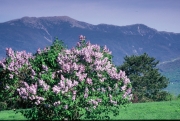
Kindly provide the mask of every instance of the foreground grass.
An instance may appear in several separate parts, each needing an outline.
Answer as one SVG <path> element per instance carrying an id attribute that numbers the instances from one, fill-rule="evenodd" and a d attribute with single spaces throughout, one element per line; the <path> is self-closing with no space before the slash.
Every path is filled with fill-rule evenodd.
<path id="1" fill-rule="evenodd" d="M 117 117 L 112 118 L 115 119 L 180 119 L 180 100 L 175 100 L 171 101 L 157 102 L 143 103 L 139 103 L 133 104 L 129 106 L 124 109 L 122 109 L 120 115 Z"/>
<path id="2" fill-rule="evenodd" d="M 141 120 L 146 119 L 180 119 L 180 100 L 174 100 L 172 101 L 157 102 L 143 103 L 139 103 L 131 104 L 127 107 L 120 110 L 120 115 L 116 117 L 115 117 L 112 115 L 109 116 L 113 119 L 143 119 Z M 25 120 L 27 119 L 20 114 L 21 113 L 15 114 L 15 112 L 13 110 L 8 110 L 4 111 L 0 111 L 0 120 Z"/>
<path id="3" fill-rule="evenodd" d="M 22 115 L 20 114 L 22 113 L 19 113 L 15 114 L 15 111 L 11 110 L 6 110 L 4 111 L 0 111 L 0 120 L 28 120 Z"/>

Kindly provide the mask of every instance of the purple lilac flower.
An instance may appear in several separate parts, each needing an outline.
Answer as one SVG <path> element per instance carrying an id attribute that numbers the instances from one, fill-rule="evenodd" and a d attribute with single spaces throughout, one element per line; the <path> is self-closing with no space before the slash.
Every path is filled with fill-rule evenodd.
<path id="1" fill-rule="evenodd" d="M 31 100 L 35 100 L 36 99 L 34 95 L 32 95 L 28 98 Z"/>
<path id="2" fill-rule="evenodd" d="M 28 93 L 26 89 L 21 87 L 22 88 L 18 88 L 17 90 L 21 98 L 22 97 L 23 99 L 27 99 L 28 95 Z"/>
<path id="3" fill-rule="evenodd" d="M 130 83 L 130 82 L 129 78 L 125 78 L 123 82 L 124 82 L 125 85 L 129 83 Z"/>
<path id="4" fill-rule="evenodd" d="M 40 87 L 43 87 L 44 92 L 45 91 L 49 90 L 49 88 L 50 86 L 46 84 L 43 80 L 38 80 L 39 82 Z"/>
<path id="5" fill-rule="evenodd" d="M 58 102 L 54 102 L 53 105 L 56 106 L 60 105 L 60 101 L 56 101 Z"/>
<path id="6" fill-rule="evenodd" d="M 112 89 L 112 88 L 108 86 L 108 90 L 111 91 Z"/>
<path id="7" fill-rule="evenodd" d="M 65 109 L 67 110 L 68 109 L 68 105 L 65 105 L 64 108 Z"/>
<path id="8" fill-rule="evenodd" d="M 87 84 L 92 85 L 92 79 L 88 78 L 87 77 L 86 82 Z"/>
<path id="9" fill-rule="evenodd" d="M 52 75 L 52 79 L 56 78 L 55 77 L 55 72 L 53 72 Z"/>
<path id="10" fill-rule="evenodd" d="M 29 93 L 30 93 L 34 95 L 38 94 L 37 93 L 37 83 L 34 84 L 36 85 L 32 84 L 31 83 L 31 87 L 30 85 L 28 89 Z"/>
<path id="11" fill-rule="evenodd" d="M 72 98 L 72 100 L 75 100 L 76 99 L 76 95 L 73 95 Z"/>
<path id="12" fill-rule="evenodd" d="M 111 52 L 110 52 L 106 45 L 105 45 L 103 49 L 103 51 L 109 54 L 113 53 Z"/>
<path id="13" fill-rule="evenodd" d="M 73 86 L 77 86 L 79 82 L 75 80 L 73 82 Z"/>
<path id="14" fill-rule="evenodd" d="M 125 91 L 127 86 L 125 85 L 120 88 L 122 89 L 120 90 Z"/>
<path id="15" fill-rule="evenodd" d="M 6 68 L 5 64 L 1 61 L 0 60 L 0 64 L 3 68 L 4 70 Z"/>
<path id="16" fill-rule="evenodd" d="M 102 99 L 96 99 L 97 102 L 102 102 Z"/>
<path id="17" fill-rule="evenodd" d="M 61 80 L 60 81 L 58 84 L 59 87 L 61 88 L 65 88 L 65 81 Z"/>
<path id="18" fill-rule="evenodd" d="M 101 91 L 104 93 L 106 91 L 102 86 Z"/>
<path id="19" fill-rule="evenodd" d="M 114 100 L 110 99 L 110 102 L 115 105 L 117 105 L 117 101 L 112 101 Z"/>
<path id="20" fill-rule="evenodd" d="M 89 104 L 92 104 L 96 106 L 98 105 L 98 102 L 96 100 L 92 99 L 90 99 L 89 102 Z"/>
<path id="21" fill-rule="evenodd" d="M 13 75 L 11 74 L 9 74 L 11 80 L 12 78 L 13 80 Z"/>
<path id="22" fill-rule="evenodd" d="M 60 91 L 60 87 L 59 87 L 55 85 L 52 89 L 55 94 L 58 94 Z"/>
<path id="23" fill-rule="evenodd" d="M 46 65 L 42 65 L 43 70 L 48 71 L 48 67 Z"/>
<path id="24" fill-rule="evenodd" d="M 132 89 L 133 88 L 128 88 L 126 91 L 127 94 L 130 94 Z"/>
<path id="25" fill-rule="evenodd" d="M 98 73 L 97 75 L 98 77 L 102 77 L 102 75 Z"/>
<path id="26" fill-rule="evenodd" d="M 68 86 L 66 86 L 64 92 L 68 92 L 69 89 Z"/>
<path id="27" fill-rule="evenodd" d="M 85 36 L 81 35 L 80 34 L 79 39 L 80 41 L 85 40 Z"/>
<path id="28" fill-rule="evenodd" d="M 87 98 L 88 96 L 89 89 L 86 87 L 85 89 L 84 98 Z"/>
<path id="29" fill-rule="evenodd" d="M 102 58 L 103 57 L 102 53 L 98 52 L 95 52 L 94 56 L 97 58 Z"/>
<path id="30" fill-rule="evenodd" d="M 79 70 L 80 72 L 84 72 L 85 70 L 85 66 L 81 64 L 80 66 L 79 64 Z"/>
<path id="31" fill-rule="evenodd" d="M 38 48 L 37 53 L 40 54 L 41 54 L 41 52 L 40 48 Z"/>
<path id="32" fill-rule="evenodd" d="M 65 72 L 69 73 L 70 71 L 70 65 L 68 64 L 63 64 L 62 67 L 64 71 Z"/>
<path id="33" fill-rule="evenodd" d="M 10 88 L 7 84 L 5 88 L 6 90 Z"/>
<path id="34" fill-rule="evenodd" d="M 64 82 L 65 79 L 63 75 L 61 73 L 61 80 L 63 80 Z"/>
<path id="35" fill-rule="evenodd" d="M 71 80 L 67 79 L 66 83 L 69 88 L 73 87 L 73 84 Z"/>
<path id="36" fill-rule="evenodd" d="M 73 63 L 73 67 L 72 68 L 77 71 L 78 69 L 78 65 L 75 63 Z"/>
<path id="37" fill-rule="evenodd" d="M 112 99 L 112 95 L 110 94 L 109 93 L 109 98 Z"/>
<path id="38" fill-rule="evenodd" d="M 35 76 L 36 74 L 34 70 L 32 69 L 31 68 L 32 75 Z"/>
<path id="39" fill-rule="evenodd" d="M 91 44 L 89 40 L 86 44 L 86 46 L 91 46 Z"/>

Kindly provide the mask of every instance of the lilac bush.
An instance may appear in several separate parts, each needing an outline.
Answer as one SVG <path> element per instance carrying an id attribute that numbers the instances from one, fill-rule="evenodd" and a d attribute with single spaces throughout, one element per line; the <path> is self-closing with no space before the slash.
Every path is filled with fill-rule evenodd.
<path id="1" fill-rule="evenodd" d="M 17 78 L 18 84 L 16 88 L 19 97 L 26 103 L 32 105 L 31 109 L 25 111 L 21 111 L 23 115 L 30 119 L 68 119 L 68 120 L 85 118 L 88 119 L 103 119 L 109 116 L 107 115 L 112 112 L 114 115 L 118 115 L 120 106 L 126 104 L 130 101 L 132 97 L 131 90 L 131 85 L 130 81 L 127 77 L 123 71 L 118 72 L 116 67 L 112 63 L 112 57 L 111 53 L 105 45 L 103 48 L 98 45 L 94 45 L 89 42 L 85 42 L 85 37 L 81 35 L 80 40 L 75 48 L 69 49 L 61 47 L 61 49 L 58 49 L 59 46 L 54 45 L 49 48 L 45 48 L 44 50 L 38 49 L 37 53 L 33 56 L 30 54 L 26 54 L 23 52 L 23 56 L 20 55 L 20 63 L 13 53 L 9 48 L 11 60 L 9 64 L 2 62 L 0 63 L 3 67 L 3 69 L 7 69 L 11 72 L 8 78 Z M 16 66 L 12 64 L 19 62 Z"/>

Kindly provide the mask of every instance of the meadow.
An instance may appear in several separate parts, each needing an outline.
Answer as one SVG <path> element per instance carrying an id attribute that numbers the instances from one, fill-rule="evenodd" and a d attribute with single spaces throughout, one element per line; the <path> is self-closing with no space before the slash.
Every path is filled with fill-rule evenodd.
<path id="1" fill-rule="evenodd" d="M 180 119 L 180 99 L 176 100 L 168 101 L 157 102 L 139 103 L 132 103 L 128 105 L 128 106 L 121 109 L 120 110 L 120 115 L 115 117 L 112 115 L 108 115 L 112 118 L 110 119 L 118 120 L 116 119 L 129 120 L 134 120 L 132 119 L 139 120 L 146 120 L 151 119 L 149 120 L 158 119 L 166 119 L 164 120 L 172 119 L 176 119 L 176 120 Z M 15 114 L 15 111 L 11 110 L 7 110 L 3 111 L 0 111 L 0 120 L 28 120 L 24 117 L 19 113 Z"/>

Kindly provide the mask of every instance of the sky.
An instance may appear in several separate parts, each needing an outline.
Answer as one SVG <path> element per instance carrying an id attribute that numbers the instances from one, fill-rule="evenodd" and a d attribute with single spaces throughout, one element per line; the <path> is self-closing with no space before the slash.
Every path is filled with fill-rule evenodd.
<path id="1" fill-rule="evenodd" d="M 180 0 L 0 0 L 0 23 L 15 19 L 18 19 L 26 16 L 31 17 L 64 16 L 68 16 L 79 21 L 82 21 L 91 24 L 95 25 L 100 24 L 108 24 L 122 26 L 130 25 L 135 24 L 144 24 L 159 31 L 165 31 L 169 32 L 180 33 Z"/>

